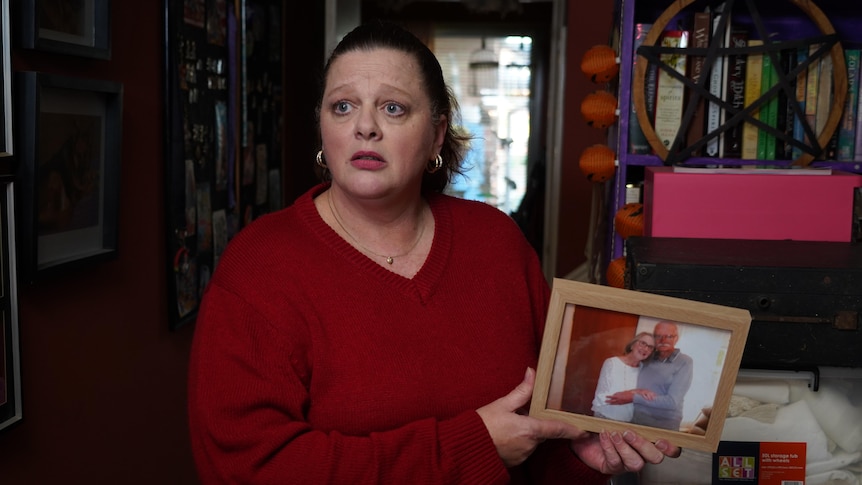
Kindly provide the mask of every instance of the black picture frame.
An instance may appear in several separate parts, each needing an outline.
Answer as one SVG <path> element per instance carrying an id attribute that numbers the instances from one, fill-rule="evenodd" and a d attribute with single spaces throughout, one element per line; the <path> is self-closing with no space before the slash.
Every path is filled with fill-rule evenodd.
<path id="1" fill-rule="evenodd" d="M 25 71 L 16 73 L 18 126 L 20 155 L 18 163 L 19 197 L 19 256 L 21 276 L 32 282 L 56 271 L 114 258 L 118 249 L 118 240 L 123 88 L 121 83 L 38 72 Z"/>
<path id="2" fill-rule="evenodd" d="M 83 0 L 76 2 L 65 0 L 19 0 L 19 37 L 22 48 L 106 60 L 111 59 L 111 43 L 110 0 Z"/>
<path id="3" fill-rule="evenodd" d="M 0 157 L 10 157 L 13 153 L 12 117 L 11 100 L 11 62 L 10 51 L 10 13 L 9 0 L 0 0 Z"/>
<path id="4" fill-rule="evenodd" d="M 18 313 L 15 219 L 15 183 L 12 175 L 0 176 L 0 431 L 4 430 L 22 419 L 21 378 Z"/>

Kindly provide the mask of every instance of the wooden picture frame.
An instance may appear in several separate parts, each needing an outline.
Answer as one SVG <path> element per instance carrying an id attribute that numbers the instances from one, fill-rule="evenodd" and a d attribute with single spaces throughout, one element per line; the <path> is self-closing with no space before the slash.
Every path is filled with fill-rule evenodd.
<path id="1" fill-rule="evenodd" d="M 717 448 L 752 317 L 747 310 L 612 287 L 559 279 L 554 279 L 530 411 L 531 416 L 565 421 L 589 431 L 632 429 L 651 441 L 663 438 L 680 447 L 714 452 Z M 606 359 L 623 354 L 641 332 L 651 332 L 659 321 L 673 322 L 677 327 L 676 348 L 691 359 L 691 386 L 685 389 L 682 404 L 677 410 L 683 417 L 678 429 L 595 416 L 592 407 L 601 368 Z M 649 406 L 639 405 L 641 410 L 663 414 L 663 396 L 657 396 Z M 684 362 L 685 357 L 675 357 L 675 362 Z"/>
<path id="2" fill-rule="evenodd" d="M 66 0 L 20 0 L 19 15 L 20 22 L 19 33 L 21 46 L 25 48 L 105 60 L 111 59 L 110 0 L 81 0 L 77 2 Z"/>
<path id="3" fill-rule="evenodd" d="M 0 176 L 0 430 L 7 428 L 22 419 L 21 377 L 20 362 L 20 347 L 18 321 L 17 275 L 16 264 L 14 184 L 12 175 Z"/>
<path id="4" fill-rule="evenodd" d="M 0 0 L 0 157 L 10 157 L 13 153 L 12 113 L 11 104 L 11 67 L 10 34 L 10 23 L 9 19 L 10 13 L 9 0 Z"/>
<path id="5" fill-rule="evenodd" d="M 118 240 L 123 88 L 120 83 L 36 72 L 16 72 L 20 158 L 18 167 L 21 252 L 21 275 L 32 281 L 50 272 L 116 257 Z"/>

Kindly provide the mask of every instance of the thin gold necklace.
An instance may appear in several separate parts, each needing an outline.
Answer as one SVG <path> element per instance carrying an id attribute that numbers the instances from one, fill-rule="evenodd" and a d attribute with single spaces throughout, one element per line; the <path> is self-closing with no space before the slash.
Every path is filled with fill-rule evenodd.
<path id="1" fill-rule="evenodd" d="M 421 229 L 416 239 L 407 251 L 397 255 L 393 255 L 389 256 L 377 253 L 364 245 L 349 232 L 341 221 L 340 216 L 334 206 L 331 194 L 327 194 L 328 204 L 335 220 L 338 225 L 347 236 L 355 243 L 366 251 L 378 257 L 383 258 L 390 265 L 394 264 L 395 259 L 408 255 L 413 251 L 424 234 L 425 224 L 421 224 Z"/>

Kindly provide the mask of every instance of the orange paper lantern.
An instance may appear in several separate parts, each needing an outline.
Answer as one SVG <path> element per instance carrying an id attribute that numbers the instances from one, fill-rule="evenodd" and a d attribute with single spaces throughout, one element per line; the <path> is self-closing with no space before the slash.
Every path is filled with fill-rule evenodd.
<path id="1" fill-rule="evenodd" d="M 614 222 L 614 227 L 617 233 L 624 239 L 630 236 L 639 236 L 643 235 L 644 229 L 644 224 L 643 203 L 627 203 L 620 208 L 615 215 Z"/>
<path id="2" fill-rule="evenodd" d="M 609 81 L 615 77 L 619 72 L 620 67 L 618 58 L 614 49 L 607 45 L 596 45 L 587 50 L 582 58 L 581 67 L 582 72 L 594 83 L 604 83 Z"/>
<path id="3" fill-rule="evenodd" d="M 610 93 L 606 91 L 597 91 L 586 96 L 581 105 L 581 112 L 588 125 L 600 129 L 605 129 L 617 122 L 617 99 Z"/>
<path id="4" fill-rule="evenodd" d="M 609 286 L 620 288 L 625 288 L 625 257 L 619 257 L 610 262 L 606 271 L 606 278 Z"/>
<path id="5" fill-rule="evenodd" d="M 598 144 L 586 148 L 582 153 L 579 162 L 579 167 L 589 181 L 594 182 L 604 182 L 610 179 L 614 176 L 616 168 L 616 159 L 615 152 L 605 145 Z"/>

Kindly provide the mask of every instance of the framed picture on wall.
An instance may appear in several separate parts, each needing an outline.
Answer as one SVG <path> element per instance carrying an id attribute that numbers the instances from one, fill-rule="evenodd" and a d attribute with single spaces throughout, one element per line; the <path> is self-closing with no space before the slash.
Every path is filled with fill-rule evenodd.
<path id="1" fill-rule="evenodd" d="M 118 236 L 121 129 L 123 85 L 110 81 L 78 78 L 35 72 L 16 72 L 20 158 L 18 170 L 21 255 L 21 274 L 29 280 L 34 280 L 49 272 L 116 257 Z"/>
<path id="2" fill-rule="evenodd" d="M 100 59 L 111 59 L 110 7 L 110 0 L 20 0 L 20 44 L 25 48 Z"/>
<path id="3" fill-rule="evenodd" d="M 0 157 L 9 157 L 13 152 L 11 95 L 10 42 L 9 0 L 0 0 Z"/>
<path id="4" fill-rule="evenodd" d="M 555 279 L 540 354 L 530 414 L 538 417 L 565 421 L 589 431 L 632 429 L 651 441 L 663 438 L 678 446 L 712 452 L 717 449 L 732 389 L 735 382 L 751 320 L 747 310 L 594 284 Z"/>
<path id="5" fill-rule="evenodd" d="M 15 235 L 14 184 L 11 175 L 0 177 L 0 431 L 14 424 L 22 419 L 21 380 L 18 323 L 18 309 L 16 268 Z"/>

